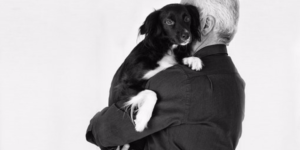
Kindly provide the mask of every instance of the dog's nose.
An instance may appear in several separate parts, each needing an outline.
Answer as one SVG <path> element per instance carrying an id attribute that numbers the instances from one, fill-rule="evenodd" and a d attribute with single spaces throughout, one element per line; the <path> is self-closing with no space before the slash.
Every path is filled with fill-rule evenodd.
<path id="1" fill-rule="evenodd" d="M 182 33 L 181 38 L 181 40 L 187 40 L 189 38 L 189 34 L 187 32 L 183 32 L 185 33 Z"/>

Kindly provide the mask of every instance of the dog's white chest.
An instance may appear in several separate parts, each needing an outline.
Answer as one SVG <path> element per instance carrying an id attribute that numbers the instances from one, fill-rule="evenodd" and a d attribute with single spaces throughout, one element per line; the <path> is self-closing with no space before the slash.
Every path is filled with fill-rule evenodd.
<path id="1" fill-rule="evenodd" d="M 146 73 L 143 77 L 143 79 L 149 79 L 158 73 L 178 63 L 176 62 L 175 57 L 171 50 L 161 59 L 161 60 L 156 63 L 159 65 L 159 66 L 153 70 L 151 70 L 147 72 Z"/>

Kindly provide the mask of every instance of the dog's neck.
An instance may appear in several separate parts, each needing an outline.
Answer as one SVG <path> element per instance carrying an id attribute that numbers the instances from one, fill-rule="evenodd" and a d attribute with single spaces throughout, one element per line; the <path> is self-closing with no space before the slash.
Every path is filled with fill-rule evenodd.
<path id="1" fill-rule="evenodd" d="M 170 48 L 167 53 L 167 55 L 174 55 L 174 49 L 178 47 L 178 45 L 177 44 L 173 44 Z"/>

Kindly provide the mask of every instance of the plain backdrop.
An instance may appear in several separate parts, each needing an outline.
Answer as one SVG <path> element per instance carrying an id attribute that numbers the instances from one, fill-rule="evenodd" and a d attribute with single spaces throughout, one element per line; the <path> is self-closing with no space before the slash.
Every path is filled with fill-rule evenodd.
<path id="1" fill-rule="evenodd" d="M 155 10 L 169 3 L 180 2 L 178 0 L 52 0 L 0 0 L 0 150 L 97 150 L 99 148 L 85 141 L 85 132 L 91 118 L 99 111 L 107 106 L 109 88 L 113 75 L 124 59 L 140 39 L 138 37 L 138 29 L 148 14 Z M 298 0 L 241 0 L 239 28 L 237 33 L 228 50 L 240 73 L 246 82 L 246 104 L 245 119 L 243 123 L 243 132 L 237 150 L 300 150 L 300 89 L 299 85 L 300 43 L 300 5 Z"/>

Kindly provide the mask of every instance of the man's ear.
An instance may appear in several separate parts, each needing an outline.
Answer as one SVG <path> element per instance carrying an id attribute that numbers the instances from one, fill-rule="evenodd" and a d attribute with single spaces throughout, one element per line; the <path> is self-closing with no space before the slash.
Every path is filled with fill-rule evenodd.
<path id="1" fill-rule="evenodd" d="M 209 15 L 205 18 L 203 18 L 203 26 L 201 28 L 201 33 L 202 35 L 206 35 L 212 31 L 214 29 L 215 25 L 215 18 L 213 16 Z"/>
<path id="2" fill-rule="evenodd" d="M 153 12 L 149 15 L 147 17 L 143 24 L 140 28 L 140 34 L 143 35 L 145 34 L 146 36 L 150 35 L 155 36 L 161 33 L 162 32 L 161 29 L 159 19 L 160 11 L 155 11 Z"/>

